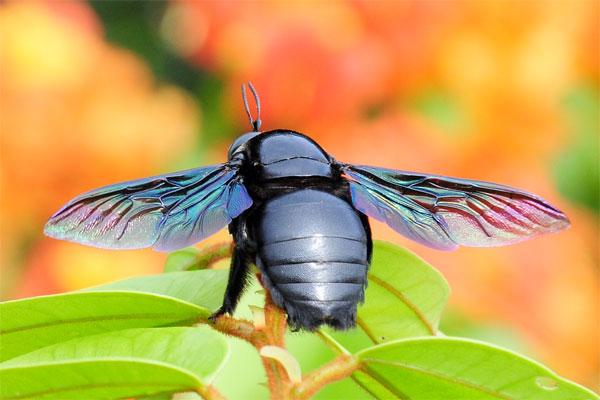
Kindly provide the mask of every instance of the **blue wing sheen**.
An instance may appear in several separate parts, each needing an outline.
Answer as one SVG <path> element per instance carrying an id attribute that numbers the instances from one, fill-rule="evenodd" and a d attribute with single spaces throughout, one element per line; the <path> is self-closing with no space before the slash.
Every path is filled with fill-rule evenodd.
<path id="1" fill-rule="evenodd" d="M 45 234 L 51 237 L 103 248 L 116 249 L 132 249 L 152 247 L 160 251 L 170 251 L 191 245 L 215 233 L 229 223 L 252 205 L 252 200 L 240 180 L 236 169 L 226 164 L 220 164 L 111 185 L 88 192 L 72 200 L 51 217 L 45 227 Z"/>
<path id="2" fill-rule="evenodd" d="M 460 245 L 477 247 L 500 246 L 518 242 L 542 233 L 554 232 L 569 226 L 569 221 L 563 213 L 539 197 L 517 189 L 492 183 L 364 166 L 344 165 L 343 170 L 349 181 L 353 205 L 361 212 L 385 223 L 401 234 L 424 245 L 443 250 L 451 250 Z"/>

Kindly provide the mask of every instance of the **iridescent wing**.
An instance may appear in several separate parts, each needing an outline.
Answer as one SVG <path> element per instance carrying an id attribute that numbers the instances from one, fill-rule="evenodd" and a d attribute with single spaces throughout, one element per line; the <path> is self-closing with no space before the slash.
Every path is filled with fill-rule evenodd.
<path id="1" fill-rule="evenodd" d="M 215 233 L 251 206 L 252 201 L 238 175 L 237 169 L 225 163 L 138 180 L 111 185 L 91 191 L 73 199 L 50 218 L 45 227 L 45 234 L 51 237 L 103 248 L 120 249 L 131 249 L 151 247 L 161 251 L 169 251 L 193 244 Z"/>
<path id="2" fill-rule="evenodd" d="M 539 197 L 516 189 L 491 183 L 364 166 L 343 165 L 343 170 L 350 186 L 352 201 L 356 209 L 371 217 L 384 222 L 401 234 L 430 247 L 449 251 L 460 245 L 478 247 L 497 246 L 515 243 L 542 233 L 554 232 L 569 226 L 569 221 L 563 213 Z"/>

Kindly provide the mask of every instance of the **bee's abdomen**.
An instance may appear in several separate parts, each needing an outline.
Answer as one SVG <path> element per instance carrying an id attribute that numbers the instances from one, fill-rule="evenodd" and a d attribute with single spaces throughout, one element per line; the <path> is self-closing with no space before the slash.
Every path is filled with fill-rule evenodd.
<path id="1" fill-rule="evenodd" d="M 265 275 L 273 300 L 288 312 L 290 326 L 312 330 L 323 324 L 327 324 L 342 330 L 355 325 L 357 304 L 363 301 L 368 264 L 367 257 L 367 235 L 357 212 L 344 200 L 326 192 L 309 189 L 303 189 L 268 200 L 262 211 L 257 234 L 259 253 L 257 263 Z"/>

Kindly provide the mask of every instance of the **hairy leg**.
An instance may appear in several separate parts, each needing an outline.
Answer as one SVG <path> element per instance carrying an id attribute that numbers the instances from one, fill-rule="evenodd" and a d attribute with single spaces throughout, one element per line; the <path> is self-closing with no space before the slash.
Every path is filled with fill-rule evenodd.
<path id="1" fill-rule="evenodd" d="M 209 318 L 212 320 L 223 314 L 227 313 L 232 314 L 235 309 L 247 283 L 249 275 L 250 264 L 246 253 L 242 250 L 236 247 L 233 254 L 232 261 L 230 269 L 229 278 L 222 306 Z"/>
<path id="2" fill-rule="evenodd" d="M 226 313 L 231 314 L 233 313 L 246 286 L 249 280 L 250 267 L 252 263 L 255 252 L 253 242 L 249 239 L 247 229 L 245 218 L 240 218 L 231 224 L 230 231 L 233 235 L 235 244 L 230 269 L 228 282 L 224 297 L 223 304 L 209 319 L 213 320 Z"/>

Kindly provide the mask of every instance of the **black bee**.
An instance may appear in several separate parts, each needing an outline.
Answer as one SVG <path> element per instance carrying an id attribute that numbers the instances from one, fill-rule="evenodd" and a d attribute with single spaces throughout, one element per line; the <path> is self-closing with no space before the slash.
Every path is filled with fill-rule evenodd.
<path id="1" fill-rule="evenodd" d="M 491 183 L 342 163 L 333 158 L 314 141 L 302 133 L 282 129 L 260 132 L 260 104 L 255 89 L 250 85 L 257 107 L 257 119 L 252 118 L 243 85 L 243 99 L 253 130 L 238 137 L 229 149 L 226 163 L 106 186 L 76 197 L 51 217 L 44 230 L 48 236 L 103 248 L 128 249 L 151 247 L 161 251 L 170 251 L 194 244 L 211 235 L 227 225 L 235 243 L 228 283 L 222 306 L 213 316 L 233 312 L 244 289 L 251 264 L 256 264 L 275 303 L 286 311 L 290 327 L 313 330 L 326 323 L 339 330 L 355 327 L 357 305 L 363 301 L 372 250 L 371 232 L 367 216 L 380 220 L 409 238 L 436 249 L 450 250 L 460 246 L 494 246 L 514 243 L 542 233 L 557 231 L 570 225 L 565 215 L 542 199 L 526 192 Z"/>

